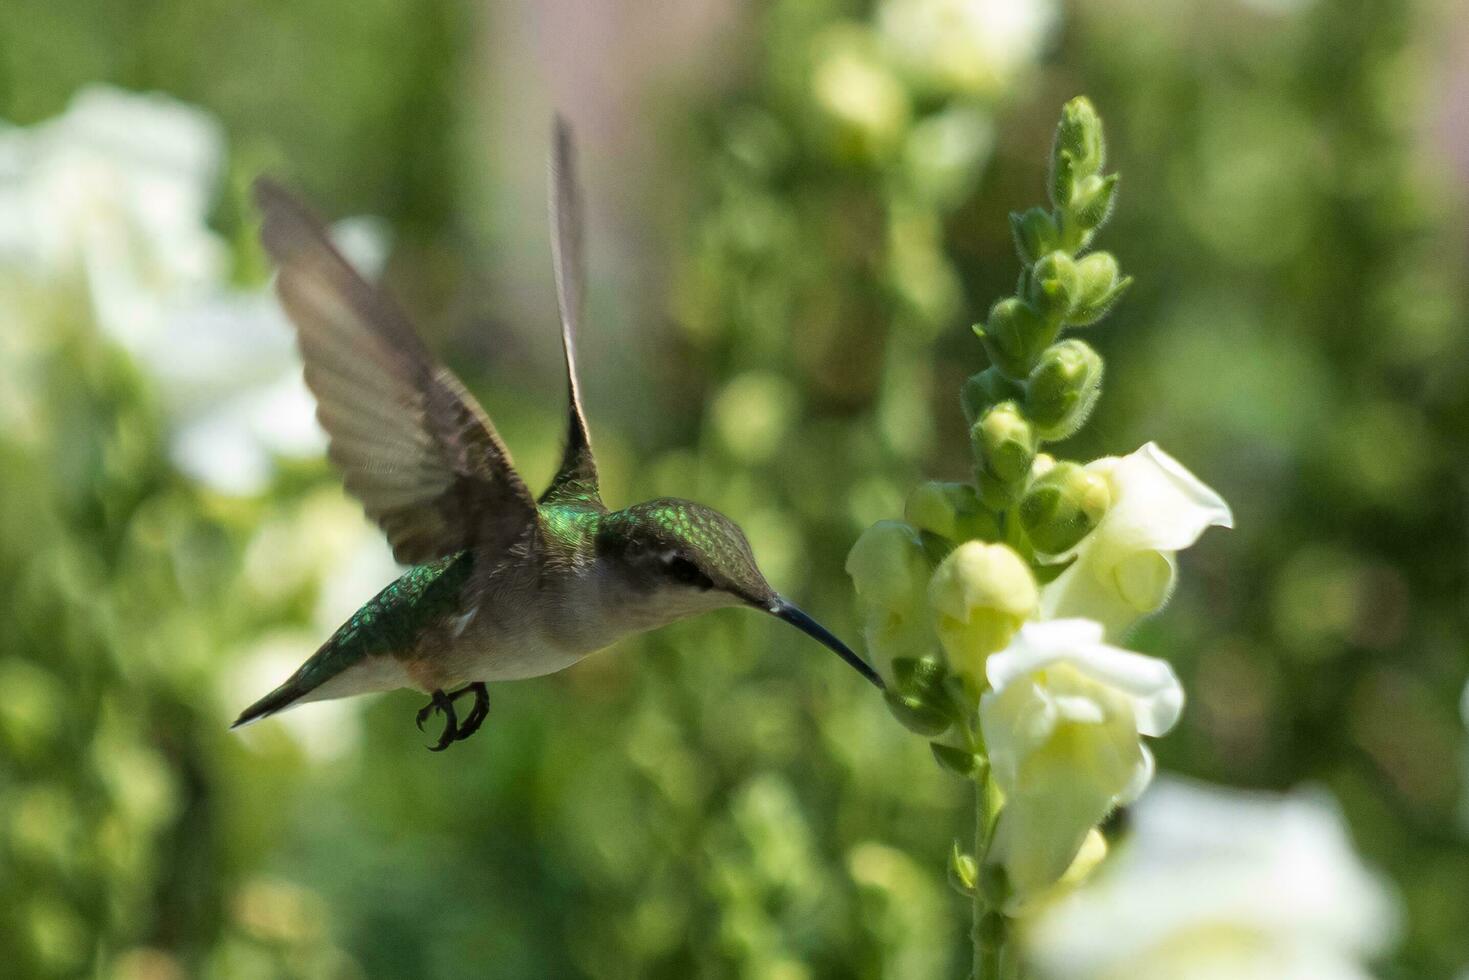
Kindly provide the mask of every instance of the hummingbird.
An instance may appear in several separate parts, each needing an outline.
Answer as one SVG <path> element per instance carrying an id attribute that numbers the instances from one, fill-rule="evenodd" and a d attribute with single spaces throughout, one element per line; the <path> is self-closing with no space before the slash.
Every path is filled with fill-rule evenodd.
<path id="1" fill-rule="evenodd" d="M 443 731 L 431 750 L 439 752 L 477 732 L 489 712 L 488 682 L 528 678 L 559 671 L 625 637 L 720 608 L 743 606 L 776 616 L 824 644 L 881 689 L 884 683 L 872 666 L 768 584 L 739 525 L 710 507 L 682 499 L 658 498 L 611 511 L 604 503 L 581 399 L 575 348 L 584 294 L 583 212 L 570 128 L 558 114 L 553 123 L 549 170 L 552 255 L 568 394 L 568 420 L 561 464 L 545 492 L 533 497 L 491 421 L 460 380 L 435 359 L 391 296 L 362 277 L 331 243 L 322 220 L 281 185 L 261 177 L 252 189 L 262 216 L 261 241 L 276 267 L 275 293 L 294 328 L 331 459 L 407 571 L 365 604 L 284 682 L 242 712 L 232 729 L 303 703 L 408 687 L 430 696 L 416 717 L 420 731 L 435 711 L 443 716 Z M 457 707 L 465 697 L 473 700 L 462 718 Z"/>

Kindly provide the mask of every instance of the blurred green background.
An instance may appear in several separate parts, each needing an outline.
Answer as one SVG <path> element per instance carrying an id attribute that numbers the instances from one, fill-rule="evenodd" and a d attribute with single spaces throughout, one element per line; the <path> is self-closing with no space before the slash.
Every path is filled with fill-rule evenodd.
<path id="1" fill-rule="evenodd" d="M 563 403 L 544 219 L 544 150 L 553 105 L 578 127 L 591 207 L 591 296 L 582 371 L 609 503 L 676 494 L 712 503 L 743 522 L 772 581 L 845 637 L 858 634 L 843 558 L 863 526 L 895 515 L 918 476 L 962 478 L 968 456 L 956 388 L 985 363 L 968 325 L 1014 284 L 1006 213 L 1040 201 L 1049 136 L 1062 100 L 1086 92 L 1101 108 L 1124 193 L 1104 242 L 1139 283 L 1090 340 L 1109 360 L 1099 416 L 1064 452 L 1081 460 L 1158 441 L 1233 503 L 1238 528 L 1188 552 L 1176 601 L 1133 644 L 1177 664 L 1192 699 L 1179 730 L 1156 745 L 1162 768 L 1243 787 L 1328 786 L 1342 802 L 1360 849 L 1400 890 L 1408 926 L 1382 977 L 1445 977 L 1469 965 L 1466 739 L 1458 705 L 1466 676 L 1469 396 L 1463 289 L 1469 33 L 1452 6 L 1377 0 L 1239 2 L 705 0 L 684 4 L 342 0 L 6 0 L 1 17 L 0 134 L 0 970 L 9 976 L 270 977 L 923 978 L 963 974 L 967 910 L 942 882 L 943 858 L 970 802 L 852 672 L 775 622 L 733 611 L 671 627 L 542 680 L 498 686 L 484 734 L 437 756 L 411 726 L 416 694 L 313 706 L 233 735 L 225 726 L 394 574 L 381 543 L 299 426 L 290 335 L 272 312 L 245 190 L 260 171 L 287 177 L 331 216 L 377 215 L 355 229 L 389 254 L 383 274 L 446 360 L 477 391 L 533 484 L 550 475 Z M 196 191 L 138 217 L 112 207 L 129 173 L 172 166 L 174 137 L 131 116 L 98 83 L 180 99 L 208 151 L 181 179 Z"/>

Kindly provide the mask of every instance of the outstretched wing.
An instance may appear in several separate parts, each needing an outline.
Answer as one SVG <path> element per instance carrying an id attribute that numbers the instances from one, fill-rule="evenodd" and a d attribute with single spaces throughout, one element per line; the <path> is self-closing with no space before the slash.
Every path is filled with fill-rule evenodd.
<path id="1" fill-rule="evenodd" d="M 585 273 L 582 202 L 575 171 L 575 158 L 571 132 L 565 120 L 559 114 L 554 121 L 550 173 L 550 210 L 553 260 L 561 322 L 563 350 L 569 385 L 569 421 L 563 458 L 557 473 L 541 498 L 543 502 L 575 501 L 600 504 L 597 471 L 581 403 L 575 356 L 575 339 L 582 309 Z"/>
<path id="2" fill-rule="evenodd" d="M 484 411 L 451 372 L 434 360 L 403 314 L 386 294 L 365 282 L 331 244 L 321 220 L 279 185 L 263 178 L 255 183 L 255 198 L 263 214 L 262 243 L 279 269 L 275 287 L 283 307 L 296 327 L 308 385 L 318 399 L 318 418 L 330 437 L 328 455 L 342 469 L 346 486 L 385 532 L 399 563 L 422 563 L 472 547 L 508 547 L 535 519 L 536 505 Z"/>

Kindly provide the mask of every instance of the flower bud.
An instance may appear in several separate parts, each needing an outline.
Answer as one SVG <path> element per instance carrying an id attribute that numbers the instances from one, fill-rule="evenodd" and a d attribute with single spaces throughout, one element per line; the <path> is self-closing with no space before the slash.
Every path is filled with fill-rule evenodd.
<path id="1" fill-rule="evenodd" d="M 997 302 L 992 308 L 985 324 L 973 327 L 995 367 L 1011 378 L 1022 380 L 1027 376 L 1037 354 L 1050 342 L 1050 330 L 1044 318 L 1033 308 L 1019 299 L 1012 297 Z"/>
<path id="2" fill-rule="evenodd" d="M 1039 598 L 1036 583 L 1028 565 L 1007 545 L 969 542 L 959 546 L 938 566 L 929 584 L 928 601 L 935 616 L 936 630 L 952 669 L 981 689 L 984 684 L 984 661 L 992 653 L 1004 648 L 1024 621 L 1034 614 Z"/>
<path id="3" fill-rule="evenodd" d="M 902 522 L 882 521 L 867 529 L 854 545 L 847 559 L 846 568 L 860 599 L 864 615 L 864 635 L 868 648 L 886 674 L 891 674 L 895 659 L 921 657 L 934 649 L 926 602 L 926 591 L 930 566 L 917 530 Z"/>
<path id="4" fill-rule="evenodd" d="M 1022 213 L 1012 212 L 1009 217 L 1017 253 L 1026 266 L 1034 265 L 1041 257 L 1060 248 L 1060 231 L 1050 211 L 1037 207 L 1033 207 Z"/>
<path id="5" fill-rule="evenodd" d="M 922 568 L 922 546 L 913 528 L 898 521 L 880 521 L 864 531 L 852 548 L 846 563 L 846 571 L 853 580 L 856 591 L 864 600 L 889 607 L 901 605 L 913 588 L 914 578 L 926 577 L 926 570 Z"/>
<path id="6" fill-rule="evenodd" d="M 1014 401 L 1004 401 L 990 408 L 971 429 L 971 439 L 981 473 L 1005 484 L 1018 484 L 1028 475 L 1038 448 L 1038 441 L 1033 427 Z"/>
<path id="7" fill-rule="evenodd" d="M 913 695 L 899 693 L 895 690 L 890 689 L 883 693 L 890 712 L 898 721 L 915 734 L 931 738 L 943 734 L 952 725 L 952 718 L 944 709 Z"/>
<path id="8" fill-rule="evenodd" d="M 982 507 L 974 487 L 968 484 L 931 481 L 917 486 L 908 498 L 904 516 L 906 521 L 919 529 L 939 536 L 953 542 L 960 542 L 976 538 L 995 540 L 1001 535 L 995 517 Z"/>
<path id="9" fill-rule="evenodd" d="M 1079 180 L 1073 190 L 1069 210 L 1072 219 L 1079 228 L 1089 233 L 1101 227 L 1110 217 L 1115 204 L 1118 175 L 1113 174 L 1106 177 L 1090 176 Z"/>
<path id="10" fill-rule="evenodd" d="M 968 378 L 961 389 L 961 404 L 967 423 L 972 426 L 988 408 L 1004 400 L 1020 398 L 1023 394 L 1023 387 L 995 367 L 990 367 Z"/>
<path id="11" fill-rule="evenodd" d="M 1060 208 L 1071 205 L 1074 182 L 1097 174 L 1103 166 L 1105 155 L 1105 146 L 1101 120 L 1091 103 L 1086 97 L 1077 97 L 1068 102 L 1062 109 L 1062 116 L 1056 131 L 1052 151 L 1051 182 L 1053 203 Z"/>
<path id="12" fill-rule="evenodd" d="M 893 662 L 893 686 L 902 693 L 914 695 L 934 703 L 941 703 L 946 699 L 945 680 L 948 675 L 946 667 L 937 656 L 928 655 L 917 658 L 902 658 Z"/>
<path id="13" fill-rule="evenodd" d="M 1073 307 L 1082 297 L 1082 281 L 1077 262 L 1064 251 L 1052 251 L 1035 263 L 1028 284 L 1028 297 L 1031 305 L 1047 323 L 1057 322 L 1067 317 Z M 1048 344 L 1051 334 L 1044 336 Z"/>
<path id="14" fill-rule="evenodd" d="M 963 851 L 956 840 L 952 845 L 948 867 L 948 878 L 952 887 L 962 895 L 972 898 L 979 873 L 977 861 L 973 856 Z"/>
<path id="15" fill-rule="evenodd" d="M 1116 259 L 1108 252 L 1094 252 L 1081 259 L 1077 264 L 1080 283 L 1076 300 L 1066 318 L 1067 324 L 1075 326 L 1089 325 L 1101 319 L 1133 281 L 1131 277 L 1121 275 Z"/>
<path id="16" fill-rule="evenodd" d="M 1025 409 L 1040 439 L 1058 442 L 1075 433 L 1084 423 L 1095 405 L 1099 395 L 1103 371 L 1103 361 L 1093 348 L 1078 339 L 1068 339 L 1052 346 L 1043 352 L 1026 385 Z"/>
<path id="17" fill-rule="evenodd" d="M 1110 503 L 1110 488 L 1104 476 L 1069 462 L 1060 462 L 1029 486 L 1020 502 L 1020 517 L 1022 525 L 1037 551 L 1049 555 L 1059 555 L 1072 549 L 1100 522 Z"/>

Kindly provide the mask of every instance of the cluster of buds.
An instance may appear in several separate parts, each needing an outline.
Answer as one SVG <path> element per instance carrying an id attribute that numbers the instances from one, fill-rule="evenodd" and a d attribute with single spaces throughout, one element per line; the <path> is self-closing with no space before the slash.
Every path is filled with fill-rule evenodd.
<path id="1" fill-rule="evenodd" d="M 1132 282 L 1109 252 L 1086 250 L 1111 213 L 1116 196 L 1117 175 L 1102 175 L 1105 147 L 1100 118 L 1089 101 L 1080 97 L 1066 104 L 1051 152 L 1050 209 L 1035 208 L 1011 215 L 1012 232 L 1022 267 L 1016 294 L 994 304 L 985 323 L 974 325 L 992 365 L 968 381 L 962 393 L 963 407 L 970 424 L 978 488 L 988 506 L 1002 511 L 1020 503 L 1031 519 L 1042 518 L 1036 529 L 1049 545 L 1068 535 L 1076 542 L 1100 516 L 1093 507 L 1056 509 L 1060 501 L 1085 498 L 1096 504 L 1094 489 L 1068 486 L 1070 471 L 1053 472 L 1040 491 L 1050 503 L 1019 500 L 1035 481 L 1034 465 L 1042 442 L 1066 439 L 1083 425 L 1099 397 L 1104 363 L 1095 350 L 1081 339 L 1057 340 L 1064 328 L 1090 326 L 1102 318 Z M 1054 511 L 1060 520 L 1054 526 L 1045 519 Z"/>

